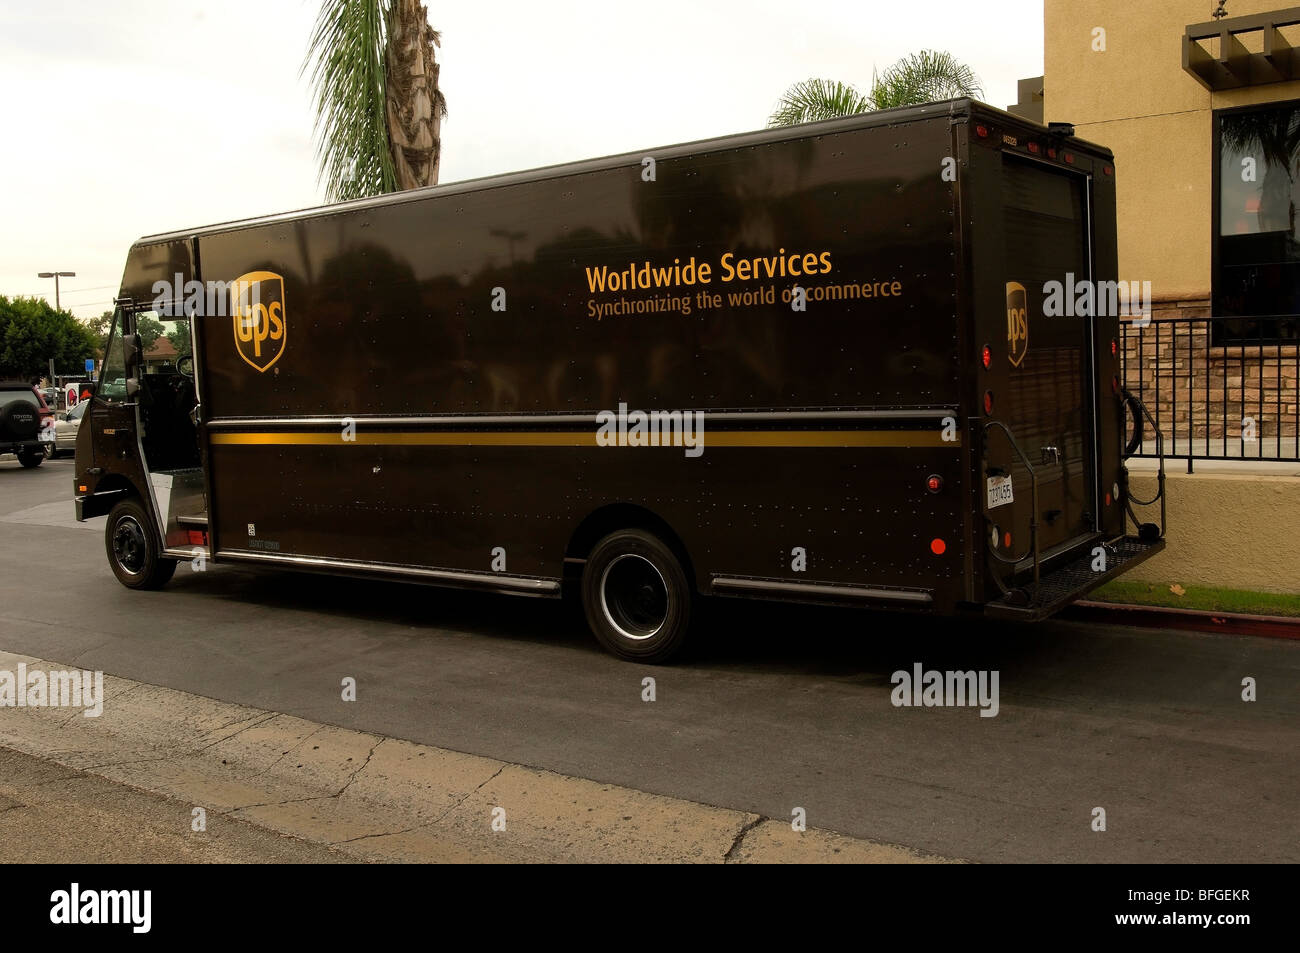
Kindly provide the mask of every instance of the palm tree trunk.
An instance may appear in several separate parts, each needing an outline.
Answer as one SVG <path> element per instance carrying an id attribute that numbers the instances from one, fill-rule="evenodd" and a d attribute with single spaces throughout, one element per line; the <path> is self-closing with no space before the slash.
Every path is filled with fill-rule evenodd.
<path id="1" fill-rule="evenodd" d="M 445 100 L 438 86 L 439 67 L 435 61 L 434 48 L 440 41 L 440 35 L 429 26 L 426 7 L 417 0 L 395 0 L 390 21 L 386 57 L 387 61 L 386 100 L 389 146 L 396 174 L 397 189 L 404 190 L 437 183 L 440 163 L 440 125 L 446 114 Z"/>

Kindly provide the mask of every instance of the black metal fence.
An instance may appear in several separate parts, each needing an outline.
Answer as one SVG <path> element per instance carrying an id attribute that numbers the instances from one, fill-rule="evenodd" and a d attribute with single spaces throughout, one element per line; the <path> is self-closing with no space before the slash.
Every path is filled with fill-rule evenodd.
<path id="1" fill-rule="evenodd" d="M 1196 460 L 1300 461 L 1297 435 L 1300 431 L 1300 342 L 1263 337 L 1266 324 L 1260 321 L 1254 341 L 1242 334 L 1241 318 L 1167 318 L 1145 322 L 1123 320 L 1121 330 L 1122 379 L 1127 389 L 1146 404 L 1164 436 L 1165 456 L 1186 459 L 1190 473 Z M 1155 442 L 1148 433 L 1136 456 L 1155 456 Z M 1228 339 L 1230 330 L 1231 343 L 1217 345 L 1213 342 Z"/>

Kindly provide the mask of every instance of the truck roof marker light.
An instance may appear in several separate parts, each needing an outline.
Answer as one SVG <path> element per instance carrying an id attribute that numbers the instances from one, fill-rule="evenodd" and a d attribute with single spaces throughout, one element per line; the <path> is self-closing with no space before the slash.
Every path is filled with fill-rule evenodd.
<path id="1" fill-rule="evenodd" d="M 1112 176 L 1114 172 L 1113 166 L 1108 165 L 1104 165 L 1102 171 L 1105 176 Z"/>
<path id="2" fill-rule="evenodd" d="M 1034 154 L 1038 154 L 1040 151 L 1040 147 L 1038 143 L 1032 141 L 1027 144 L 1027 148 L 1030 153 Z"/>
<path id="3" fill-rule="evenodd" d="M 1063 155 L 1064 161 L 1068 164 L 1074 164 L 1075 159 L 1073 153 L 1065 152 Z"/>
<path id="4" fill-rule="evenodd" d="M 930 547 L 932 552 L 936 555 L 943 555 L 946 550 L 946 544 L 944 540 L 939 538 L 936 538 L 931 541 Z"/>
<path id="5" fill-rule="evenodd" d="M 927 478 L 926 485 L 930 493 L 937 493 L 941 491 L 943 486 L 943 482 L 942 477 L 937 474 L 932 474 Z"/>
<path id="6" fill-rule="evenodd" d="M 991 366 L 991 349 L 989 345 L 985 344 L 982 349 L 981 356 L 981 361 L 983 366 L 987 371 Z"/>
<path id="7" fill-rule="evenodd" d="M 989 390 L 984 393 L 983 404 L 986 415 L 991 415 L 993 412 L 994 403 L 992 390 Z"/>
<path id="8" fill-rule="evenodd" d="M 982 124 L 977 124 L 975 127 L 975 131 L 978 137 L 985 138 L 988 136 L 989 132 L 988 128 Z"/>
<path id="9" fill-rule="evenodd" d="M 1047 154 L 1050 159 L 1056 159 L 1058 154 L 1056 149 L 1050 146 L 1047 150 Z"/>

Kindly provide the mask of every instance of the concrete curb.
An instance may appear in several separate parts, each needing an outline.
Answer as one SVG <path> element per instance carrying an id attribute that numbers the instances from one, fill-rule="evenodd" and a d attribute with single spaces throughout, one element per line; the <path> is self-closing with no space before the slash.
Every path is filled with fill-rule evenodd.
<path id="1" fill-rule="evenodd" d="M 407 862 L 815 862 L 894 863 L 942 862 L 946 859 L 813 828 L 795 833 L 786 819 L 773 819 L 324 724 L 106 675 L 102 716 L 88 719 L 81 708 L 0 707 L 0 745 L 123 785 L 181 801 L 207 811 L 207 837 L 219 836 L 223 817 L 237 818 L 259 827 L 331 847 L 353 860 Z M 0 671 L 63 671 L 73 667 L 0 651 Z M 506 828 L 494 832 L 494 816 Z"/>
<path id="2" fill-rule="evenodd" d="M 1071 619 L 1087 622 L 1270 638 L 1300 639 L 1300 617 L 1257 615 L 1121 603 L 1111 603 L 1092 600 L 1081 600 L 1070 607 L 1062 614 Z"/>

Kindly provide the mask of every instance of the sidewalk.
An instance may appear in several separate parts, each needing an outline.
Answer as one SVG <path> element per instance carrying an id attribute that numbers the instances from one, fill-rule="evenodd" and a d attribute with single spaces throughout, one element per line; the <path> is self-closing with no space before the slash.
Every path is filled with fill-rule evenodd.
<path id="1" fill-rule="evenodd" d="M 1193 461 L 1193 475 L 1210 474 L 1248 476 L 1289 476 L 1300 477 L 1300 461 L 1261 461 L 1248 458 L 1224 460 L 1197 459 Z M 1133 474 L 1155 474 L 1158 469 L 1158 460 L 1153 457 L 1131 457 L 1124 463 Z M 1187 475 L 1187 458 L 1165 457 L 1166 474 L 1177 473 Z"/>
<path id="2" fill-rule="evenodd" d="M 72 770 L 50 761 L 0 748 L 0 864 L 35 863 L 85 864 L 118 863 L 337 863 L 351 859 L 328 846 L 314 844 L 240 821 L 223 818 L 209 833 L 191 831 L 191 805 L 159 795 L 141 792 L 90 773 Z"/>
<path id="3" fill-rule="evenodd" d="M 22 846 L 19 860 L 65 860 L 41 845 L 65 842 L 71 831 L 92 826 L 91 805 L 119 805 L 107 813 L 117 828 L 137 832 L 112 860 L 258 860 L 301 851 L 296 859 L 416 862 L 832 862 L 887 863 L 939 862 L 943 859 L 822 830 L 793 831 L 790 818 L 769 818 L 341 728 L 105 675 L 102 716 L 88 719 L 80 708 L 0 708 L 0 771 L 10 762 L 22 769 L 0 788 L 0 832 Z M 0 652 L 0 670 L 57 671 L 68 666 Z M 298 839 L 302 846 L 252 836 L 249 827 Z M 191 833 L 191 811 L 205 809 L 207 833 Z M 42 771 L 56 783 L 46 795 Z"/>

